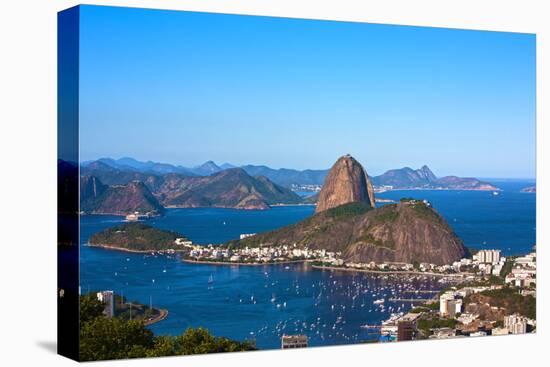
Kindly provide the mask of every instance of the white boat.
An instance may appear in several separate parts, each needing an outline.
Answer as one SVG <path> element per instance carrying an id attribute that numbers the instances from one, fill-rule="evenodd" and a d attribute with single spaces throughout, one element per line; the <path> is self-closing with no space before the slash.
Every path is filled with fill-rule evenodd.
<path id="1" fill-rule="evenodd" d="M 379 305 L 377 304 L 382 304 L 386 301 L 382 298 L 380 299 L 378 299 L 373 302 L 373 303 Z"/>

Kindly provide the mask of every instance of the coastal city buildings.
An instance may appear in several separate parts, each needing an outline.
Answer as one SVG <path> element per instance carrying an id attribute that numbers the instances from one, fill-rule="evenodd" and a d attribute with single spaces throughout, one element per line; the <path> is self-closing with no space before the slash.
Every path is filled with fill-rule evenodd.
<path id="1" fill-rule="evenodd" d="M 512 269 L 510 273 L 506 275 L 505 283 L 512 284 L 517 287 L 530 287 L 536 285 L 536 252 L 532 252 L 527 255 L 520 257 L 515 258 L 514 260 Z"/>
<path id="2" fill-rule="evenodd" d="M 283 349 L 287 349 L 304 348 L 308 346 L 308 337 L 305 335 L 283 335 L 281 338 L 281 348 Z"/>
<path id="3" fill-rule="evenodd" d="M 474 276 L 466 276 L 459 282 L 452 285 L 431 300 L 413 309 L 408 314 L 396 313 L 380 325 L 380 341 L 399 341 L 421 339 L 439 339 L 493 335 L 521 334 L 536 331 L 536 319 L 525 316 L 532 314 L 536 295 L 536 256 L 534 252 L 521 257 L 505 259 L 498 250 L 485 250 L 473 259 L 463 259 L 452 264 L 454 271 L 461 271 L 465 266 Z M 503 261 L 508 261 L 506 269 L 496 275 L 485 270 L 485 266 L 504 265 Z M 437 271 L 437 267 L 430 269 L 429 265 L 420 266 L 420 271 Z M 383 304 L 384 299 L 375 301 Z M 522 301 L 521 297 L 530 297 Z"/>
<path id="4" fill-rule="evenodd" d="M 481 250 L 471 258 L 465 258 L 448 265 L 438 265 L 427 263 L 414 264 L 390 262 L 374 263 L 345 262 L 340 253 L 294 245 L 245 247 L 217 246 L 212 245 L 204 246 L 183 243 L 187 250 L 184 260 L 188 261 L 256 264 L 293 262 L 297 261 L 312 262 L 313 266 L 323 269 L 373 272 L 381 274 L 413 274 L 419 276 L 437 276 L 445 284 L 450 284 L 448 289 L 428 300 L 422 299 L 423 305 L 407 313 L 399 312 L 391 314 L 389 319 L 376 326 L 380 331 L 379 341 L 400 341 L 420 339 L 434 339 L 493 335 L 520 334 L 536 328 L 536 320 L 517 314 L 510 315 L 505 307 L 490 304 L 490 298 L 486 297 L 487 292 L 509 292 L 526 297 L 534 297 L 536 281 L 536 257 L 535 253 L 515 258 L 502 257 L 500 250 Z M 284 335 L 281 339 L 282 348 L 297 348 L 307 346 L 307 335 Z M 372 302 L 383 310 L 385 302 L 393 300 L 381 298 Z M 245 238 L 255 234 L 241 234 Z M 364 325 L 367 329 L 374 326 Z"/>
<path id="5" fill-rule="evenodd" d="M 500 250 L 479 250 L 473 257 L 474 261 L 476 261 L 476 260 L 480 263 L 497 264 L 500 262 L 501 252 Z"/>
<path id="6" fill-rule="evenodd" d="M 528 319 L 516 313 L 515 314 L 509 315 L 504 317 L 504 327 L 512 334 L 523 334 L 527 332 L 527 327 Z"/>

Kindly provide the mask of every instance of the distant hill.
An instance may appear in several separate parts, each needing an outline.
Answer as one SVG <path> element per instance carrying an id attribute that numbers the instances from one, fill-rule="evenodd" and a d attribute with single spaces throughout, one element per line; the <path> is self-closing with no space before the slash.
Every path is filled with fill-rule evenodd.
<path id="1" fill-rule="evenodd" d="M 210 176 L 189 178 L 183 179 L 177 184 L 178 178 L 166 178 L 167 182 L 159 188 L 158 192 L 161 196 L 164 204 L 168 206 L 187 207 L 223 207 L 245 209 L 268 209 L 270 205 L 278 203 L 300 203 L 302 199 L 292 191 L 275 184 L 265 177 L 252 177 L 239 167 L 219 172 Z"/>
<path id="2" fill-rule="evenodd" d="M 144 213 L 161 214 L 164 212 L 164 208 L 143 182 L 139 181 L 132 181 L 124 185 L 115 185 L 111 186 L 103 184 L 99 179 L 93 176 L 82 176 L 80 180 L 80 210 L 87 214 L 102 214 L 125 215 L 136 212 Z"/>
<path id="3" fill-rule="evenodd" d="M 224 163 L 219 166 L 221 169 L 225 169 L 236 168 L 238 167 L 234 165 L 229 163 Z"/>
<path id="4" fill-rule="evenodd" d="M 99 178 L 106 184 L 122 184 L 134 180 L 144 181 L 148 178 L 154 181 L 149 175 L 161 176 L 168 174 L 175 174 L 188 177 L 199 176 L 207 176 L 236 167 L 231 164 L 225 163 L 219 166 L 214 161 L 208 161 L 198 166 L 192 168 L 148 161 L 143 162 L 130 158 L 113 159 L 109 158 L 102 158 L 95 161 L 86 162 L 81 165 L 81 173 L 93 175 Z M 390 170 L 379 176 L 370 177 L 374 186 L 391 186 L 395 189 L 446 189 L 469 190 L 499 190 L 494 185 L 474 178 L 463 178 L 455 176 L 438 177 L 425 165 L 419 169 L 413 169 L 408 167 Z M 274 183 L 287 188 L 295 188 L 304 185 L 322 185 L 329 170 L 299 170 L 283 168 L 275 169 L 261 165 L 245 165 L 240 167 L 252 176 L 264 176 Z M 117 170 L 109 172 L 108 168 Z M 148 186 L 154 185 L 151 181 Z"/>
<path id="5" fill-rule="evenodd" d="M 194 168 L 192 170 L 193 173 L 200 176 L 208 176 L 212 174 L 217 173 L 223 170 L 223 169 L 218 166 L 212 161 L 207 161 L 201 165 Z"/>
<path id="6" fill-rule="evenodd" d="M 431 170 L 425 165 L 416 171 L 408 167 L 397 169 L 388 170 L 383 174 L 379 176 L 375 176 L 373 179 L 373 183 L 378 186 L 387 185 L 398 187 L 421 187 L 426 186 L 438 179 Z"/>
<path id="7" fill-rule="evenodd" d="M 522 189 L 521 190 L 522 193 L 536 193 L 536 186 L 528 186 L 530 187 L 526 187 Z"/>
<path id="8" fill-rule="evenodd" d="M 261 175 L 266 177 L 275 183 L 285 187 L 290 187 L 293 185 L 322 185 L 325 178 L 329 170 L 299 170 L 280 168 L 282 169 L 273 169 L 266 166 L 246 165 L 241 167 L 249 174 L 253 176 Z"/>
<path id="9" fill-rule="evenodd" d="M 122 169 L 114 167 L 100 160 L 86 164 L 88 165 L 81 166 L 80 172 L 81 176 L 93 176 L 99 179 L 103 183 L 107 185 L 124 185 L 132 181 L 138 181 L 147 182 L 148 186 L 151 188 L 161 175 L 157 173 L 146 173 L 131 169 Z"/>
<path id="10" fill-rule="evenodd" d="M 292 191 L 275 184 L 265 177 L 252 177 L 240 168 L 227 169 L 208 176 L 189 176 L 173 173 L 161 175 L 125 170 L 120 170 L 102 162 L 96 161 L 82 167 L 81 204 L 85 212 L 96 213 L 125 213 L 135 211 L 142 212 L 146 209 L 162 212 L 158 206 L 183 207 L 217 207 L 247 209 L 268 209 L 270 205 L 279 203 L 292 204 L 299 203 L 303 200 Z M 132 186 L 139 182 L 148 190 L 143 192 L 143 198 L 130 197 L 127 191 L 128 185 Z M 122 199 L 115 201 L 115 194 L 126 197 L 124 205 Z M 92 195 L 89 187 L 93 182 L 96 194 Z"/>
<path id="11" fill-rule="evenodd" d="M 455 176 L 448 176 L 437 178 L 431 170 L 425 165 L 419 169 L 414 170 L 408 167 L 390 170 L 381 175 L 373 177 L 373 184 L 376 186 L 392 186 L 393 189 L 443 189 L 466 190 L 487 190 L 491 191 L 498 190 L 498 188 L 487 182 L 482 181 L 475 178 L 463 178 Z"/>
<path id="12" fill-rule="evenodd" d="M 157 174 L 175 173 L 194 176 L 195 174 L 192 169 L 187 168 L 164 163 L 159 163 L 151 161 L 144 162 L 128 157 L 120 158 L 120 159 L 102 158 L 92 162 L 87 162 L 82 166 L 87 167 L 92 164 L 97 162 L 102 163 L 118 170 L 142 173 Z"/>

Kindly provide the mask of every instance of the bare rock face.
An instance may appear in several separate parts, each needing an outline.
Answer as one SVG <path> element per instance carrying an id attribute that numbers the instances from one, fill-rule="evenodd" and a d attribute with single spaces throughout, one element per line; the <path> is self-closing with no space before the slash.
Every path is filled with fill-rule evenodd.
<path id="1" fill-rule="evenodd" d="M 316 213 L 345 204 L 355 202 L 368 203 L 373 209 L 375 205 L 374 190 L 370 179 L 366 172 L 359 162 L 349 155 L 346 155 L 339 158 L 329 171 L 320 194 L 316 209 Z"/>

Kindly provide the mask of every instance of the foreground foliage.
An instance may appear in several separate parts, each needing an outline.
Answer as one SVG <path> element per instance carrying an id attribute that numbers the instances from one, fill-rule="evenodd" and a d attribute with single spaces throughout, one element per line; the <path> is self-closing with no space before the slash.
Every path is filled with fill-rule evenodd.
<path id="1" fill-rule="evenodd" d="M 92 294 L 81 296 L 80 303 L 80 315 L 81 319 L 80 332 L 80 361 L 88 361 L 167 356 L 243 351 L 256 349 L 251 343 L 234 341 L 226 338 L 213 336 L 206 328 L 189 328 L 182 334 L 178 336 L 155 336 L 150 330 L 146 328 L 142 320 L 127 320 L 118 317 L 106 318 L 103 314 L 103 304 Z"/>

